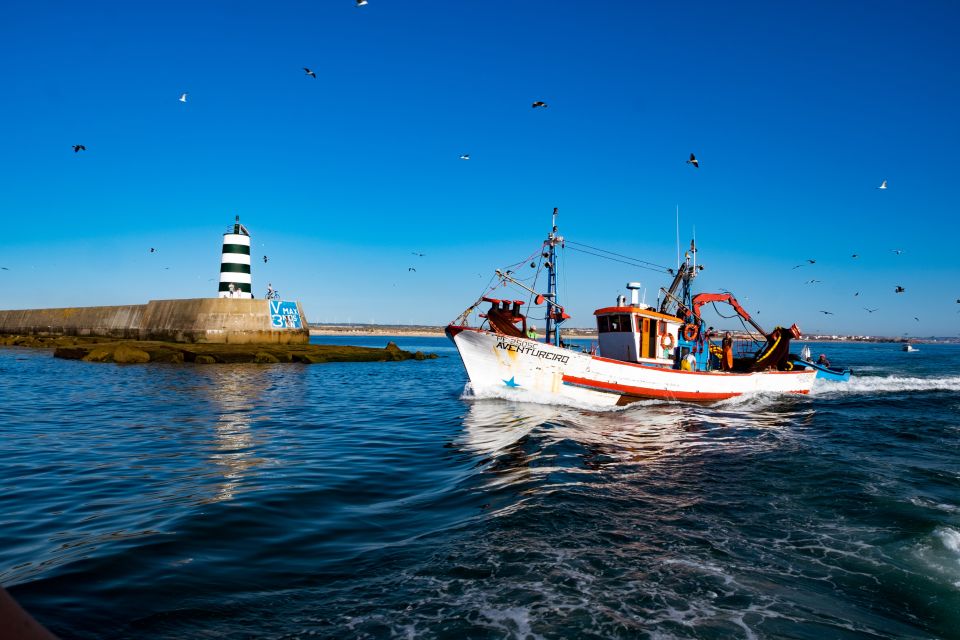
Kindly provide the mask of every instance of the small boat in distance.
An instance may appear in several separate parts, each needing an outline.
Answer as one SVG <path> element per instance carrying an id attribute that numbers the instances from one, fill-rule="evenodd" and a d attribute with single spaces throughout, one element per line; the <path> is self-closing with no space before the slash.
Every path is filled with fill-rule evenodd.
<path id="1" fill-rule="evenodd" d="M 754 392 L 809 393 L 818 371 L 794 366 L 797 357 L 789 353 L 790 340 L 801 336 L 798 326 L 778 327 L 767 334 L 729 293 L 692 295 L 692 281 L 703 266 L 697 265 L 695 243 L 677 269 L 662 269 L 675 276 L 656 308 L 639 301 L 640 283 L 627 283 L 632 295 L 630 302 L 620 294 L 615 305 L 595 310 L 599 350 L 585 352 L 562 341 L 560 325 L 570 318 L 557 298 L 557 250 L 570 242 L 558 233 L 555 208 L 552 229 L 538 251 L 518 265 L 546 271 L 547 291 L 540 293 L 514 275 L 514 270 L 497 271 L 497 281 L 487 294 L 509 284 L 527 292 L 528 301 L 482 296 L 446 328 L 446 334 L 458 349 L 475 394 L 490 391 L 516 394 L 516 399 L 553 403 L 583 403 L 614 407 L 645 399 L 658 399 L 702 402 L 721 400 Z M 737 341 L 729 357 L 711 340 L 719 337 L 699 316 L 703 304 L 725 302 L 734 308 L 740 320 L 751 325 L 760 335 L 754 339 Z M 544 309 L 545 339 L 540 343 L 522 307 L 531 303 Z M 480 326 L 470 326 L 471 315 L 486 303 L 490 305 L 479 314 Z M 733 361 L 721 370 L 721 358 Z"/>
<path id="2" fill-rule="evenodd" d="M 907 352 L 916 352 L 919 350 L 909 343 L 905 343 L 902 348 L 902 351 Z"/>

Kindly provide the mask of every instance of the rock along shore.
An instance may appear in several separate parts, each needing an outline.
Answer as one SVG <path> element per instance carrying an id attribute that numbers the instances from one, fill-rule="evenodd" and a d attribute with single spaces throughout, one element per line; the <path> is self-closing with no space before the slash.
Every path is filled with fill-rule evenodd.
<path id="1" fill-rule="evenodd" d="M 0 336 L 0 346 L 13 346 L 54 349 L 53 357 L 91 362 L 109 362 L 123 364 L 149 363 L 184 363 L 207 364 L 230 363 L 260 363 L 264 364 L 287 363 L 315 364 L 333 362 L 377 362 L 436 359 L 436 354 L 413 353 L 399 349 L 395 343 L 389 342 L 383 349 L 354 346 L 298 344 L 233 344 L 211 343 L 190 344 L 154 341 L 124 340 L 112 340 L 107 338 L 10 336 Z"/>

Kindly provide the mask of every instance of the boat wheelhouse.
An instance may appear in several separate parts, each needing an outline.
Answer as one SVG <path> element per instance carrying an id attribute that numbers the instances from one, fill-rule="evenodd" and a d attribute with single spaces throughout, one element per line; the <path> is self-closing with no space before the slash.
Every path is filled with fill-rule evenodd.
<path id="1" fill-rule="evenodd" d="M 647 364 L 657 366 L 672 366 L 674 349 L 680 339 L 681 320 L 675 316 L 664 314 L 638 301 L 638 291 L 641 285 L 636 282 L 626 284 L 633 296 L 628 306 L 623 295 L 619 297 L 616 306 L 598 309 L 594 312 L 597 327 L 599 352 L 605 357 L 626 362 Z"/>

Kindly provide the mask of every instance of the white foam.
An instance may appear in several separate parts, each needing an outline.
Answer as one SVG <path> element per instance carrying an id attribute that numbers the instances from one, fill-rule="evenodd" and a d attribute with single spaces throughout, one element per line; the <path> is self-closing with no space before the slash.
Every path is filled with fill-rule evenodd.
<path id="1" fill-rule="evenodd" d="M 954 513 L 958 511 L 958 507 L 957 506 L 944 503 L 940 503 L 917 497 L 913 497 L 909 499 L 910 503 L 918 507 L 929 508 L 947 512 L 950 513 Z"/>
<path id="2" fill-rule="evenodd" d="M 913 551 L 914 556 L 925 566 L 928 571 L 950 583 L 955 589 L 960 589 L 960 532 L 952 527 L 942 526 L 933 530 L 932 537 L 924 540 Z"/>
<path id="3" fill-rule="evenodd" d="M 847 382 L 836 382 L 820 379 L 816 380 L 810 395 L 825 396 L 910 392 L 915 391 L 960 391 L 960 376 L 936 377 L 923 378 L 919 377 L 887 376 L 873 376 L 859 377 L 855 375 Z"/>
<path id="4" fill-rule="evenodd" d="M 960 532 L 949 527 L 939 527 L 934 530 L 934 534 L 941 542 L 946 549 L 958 555 L 958 564 L 960 564 Z"/>

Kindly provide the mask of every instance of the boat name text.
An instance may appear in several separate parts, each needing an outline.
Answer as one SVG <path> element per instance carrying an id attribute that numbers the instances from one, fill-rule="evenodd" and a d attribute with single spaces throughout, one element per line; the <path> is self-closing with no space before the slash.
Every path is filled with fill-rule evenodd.
<path id="1" fill-rule="evenodd" d="M 539 349 L 537 345 L 518 340 L 513 340 L 505 338 L 499 338 L 496 344 L 496 348 L 508 351 L 559 362 L 563 364 L 567 364 L 569 360 L 569 356 Z"/>

